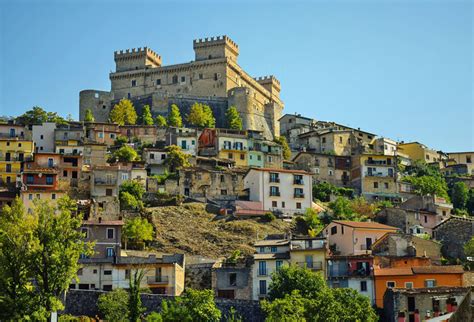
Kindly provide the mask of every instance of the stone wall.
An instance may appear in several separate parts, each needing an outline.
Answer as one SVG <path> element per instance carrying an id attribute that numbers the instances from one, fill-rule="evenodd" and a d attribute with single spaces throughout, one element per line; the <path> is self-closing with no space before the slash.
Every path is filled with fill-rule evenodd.
<path id="1" fill-rule="evenodd" d="M 83 315 L 92 317 L 101 316 L 97 306 L 97 302 L 100 295 L 106 293 L 105 291 L 82 290 L 70 290 L 65 297 L 65 309 L 59 314 L 69 314 L 77 316 Z M 255 322 L 264 321 L 264 315 L 257 301 L 234 300 L 224 299 L 216 299 L 216 304 L 223 314 L 223 318 L 228 315 L 230 309 L 234 308 L 238 314 L 242 317 L 244 321 Z M 173 297 L 169 296 L 152 294 L 142 294 L 142 303 L 146 310 L 146 314 L 155 311 L 160 311 L 163 300 L 173 300 Z"/>
<path id="2" fill-rule="evenodd" d="M 204 263 L 202 264 L 190 264 L 186 265 L 185 276 L 185 288 L 190 288 L 202 290 L 205 289 L 212 289 L 212 282 L 211 271 L 214 263 Z"/>
<path id="3" fill-rule="evenodd" d="M 439 224 L 434 230 L 434 235 L 437 240 L 441 241 L 442 245 L 441 251 L 443 256 L 447 258 L 459 258 L 464 259 L 465 257 L 463 246 L 467 242 L 474 236 L 474 220 L 470 218 L 465 218 L 452 216 L 452 217 L 443 223 Z"/>

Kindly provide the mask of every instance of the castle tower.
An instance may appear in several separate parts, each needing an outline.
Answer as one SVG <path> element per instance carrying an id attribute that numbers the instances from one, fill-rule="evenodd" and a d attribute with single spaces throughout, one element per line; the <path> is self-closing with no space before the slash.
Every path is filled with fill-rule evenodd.
<path id="1" fill-rule="evenodd" d="M 280 94 L 281 88 L 280 82 L 275 76 L 271 75 L 270 76 L 266 76 L 262 77 L 254 78 L 257 82 L 269 92 L 271 93 L 273 99 L 275 97 L 279 99 L 280 98 Z"/>
<path id="2" fill-rule="evenodd" d="M 124 52 L 123 50 L 114 52 L 114 58 L 116 65 L 116 72 L 128 71 L 131 70 L 142 69 L 146 67 L 160 67 L 162 63 L 161 57 L 152 50 L 146 47 L 142 48 L 138 48 L 128 49 Z"/>
<path id="3" fill-rule="evenodd" d="M 239 54 L 239 50 L 238 45 L 234 42 L 228 37 L 224 35 L 224 36 L 213 37 L 209 38 L 201 39 L 195 39 L 193 42 L 193 48 L 195 52 L 195 60 L 199 61 L 218 58 L 229 58 L 235 62 L 237 62 L 237 58 Z"/>

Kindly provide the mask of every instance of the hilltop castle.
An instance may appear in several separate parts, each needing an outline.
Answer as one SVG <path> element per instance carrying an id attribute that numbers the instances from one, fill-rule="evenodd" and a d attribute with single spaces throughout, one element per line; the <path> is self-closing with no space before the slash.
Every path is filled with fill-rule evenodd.
<path id="1" fill-rule="evenodd" d="M 80 120 L 84 119 L 86 109 L 91 108 L 96 121 L 107 121 L 110 110 L 120 99 L 127 98 L 132 100 L 139 116 L 144 105 L 150 105 L 153 116 L 162 115 L 166 116 L 172 103 L 178 105 L 184 117 L 194 102 L 201 102 L 209 105 L 213 110 L 218 128 L 225 126 L 225 113 L 228 107 L 236 106 L 243 120 L 244 129 L 249 129 L 263 131 L 265 136 L 269 138 L 280 134 L 278 119 L 282 116 L 283 103 L 280 99 L 280 82 L 273 76 L 253 78 L 237 64 L 239 46 L 227 36 L 193 40 L 195 60 L 188 63 L 162 66 L 162 57 L 147 47 L 123 51 L 116 51 L 114 55 L 116 70 L 110 73 L 111 91 L 86 90 L 80 91 Z"/>

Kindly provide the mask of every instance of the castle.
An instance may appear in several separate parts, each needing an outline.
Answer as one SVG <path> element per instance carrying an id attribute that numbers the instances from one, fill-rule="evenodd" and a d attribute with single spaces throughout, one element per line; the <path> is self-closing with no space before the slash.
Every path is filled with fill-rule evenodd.
<path id="1" fill-rule="evenodd" d="M 158 115 L 166 116 L 172 104 L 179 105 L 184 120 L 193 102 L 205 103 L 213 109 L 217 127 L 225 127 L 225 113 L 228 107 L 235 106 L 242 117 L 244 129 L 261 130 L 268 139 L 280 133 L 278 121 L 282 114 L 283 103 L 280 99 L 280 82 L 273 76 L 253 78 L 238 65 L 237 60 L 239 53 L 239 46 L 227 36 L 193 40 L 195 60 L 188 63 L 163 66 L 161 57 L 148 47 L 122 51 L 115 51 L 114 56 L 116 70 L 110 73 L 111 91 L 86 90 L 80 91 L 80 120 L 84 119 L 86 109 L 91 109 L 97 122 L 107 122 L 111 108 L 124 97 L 132 100 L 139 116 L 144 105 L 149 105 L 154 117 Z"/>

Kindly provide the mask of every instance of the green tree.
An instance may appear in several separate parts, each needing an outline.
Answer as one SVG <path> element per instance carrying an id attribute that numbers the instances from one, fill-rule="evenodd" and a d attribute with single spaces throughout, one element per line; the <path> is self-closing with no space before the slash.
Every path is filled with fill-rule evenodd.
<path id="1" fill-rule="evenodd" d="M 83 242 L 83 235 L 79 230 L 81 224 L 81 220 L 79 216 L 74 215 L 76 211 L 76 206 L 75 201 L 65 197 L 58 200 L 57 205 L 52 206 L 49 202 L 42 200 L 36 200 L 34 213 L 35 215 L 35 224 L 33 232 L 34 240 L 31 246 L 30 261 L 31 277 L 36 281 L 37 304 L 45 310 L 48 314 L 63 307 L 60 298 L 64 292 L 68 289 L 70 283 L 73 278 L 77 278 L 77 272 L 79 268 L 78 260 L 81 254 L 92 254 L 92 245 Z"/>
<path id="2" fill-rule="evenodd" d="M 460 181 L 454 184 L 451 191 L 451 198 L 454 208 L 461 209 L 461 210 L 466 209 L 466 207 L 469 197 L 469 190 L 467 186 L 464 182 Z"/>
<path id="3" fill-rule="evenodd" d="M 127 249 L 127 241 L 131 241 L 135 244 L 153 240 L 153 225 L 145 218 L 137 217 L 126 221 L 124 228 L 124 237 L 126 240 L 125 245 L 125 249 Z"/>
<path id="4" fill-rule="evenodd" d="M 121 147 L 125 145 L 128 141 L 128 138 L 124 136 L 120 135 L 115 139 L 114 144 L 117 147 Z"/>
<path id="5" fill-rule="evenodd" d="M 307 321 L 305 316 L 307 304 L 307 300 L 301 296 L 297 290 L 293 290 L 291 294 L 285 294 L 284 298 L 278 298 L 270 302 L 265 300 L 260 303 L 264 312 L 266 312 L 266 321 L 271 322 L 277 322 L 281 321 L 286 322 L 302 322 Z"/>
<path id="6" fill-rule="evenodd" d="M 436 176 L 422 175 L 424 176 L 408 176 L 403 178 L 403 181 L 411 183 L 413 187 L 415 192 L 420 195 L 434 195 L 445 198 L 449 201 L 449 197 L 446 190 L 448 190 L 447 185 L 445 181 L 442 177 Z"/>
<path id="7" fill-rule="evenodd" d="M 323 202 L 329 202 L 331 194 L 336 194 L 336 187 L 333 185 L 329 183 L 325 182 L 321 182 L 313 186 L 313 198 Z"/>
<path id="8" fill-rule="evenodd" d="M 123 289 L 119 288 L 109 292 L 100 295 L 98 301 L 98 306 L 99 310 L 104 316 L 105 320 L 110 321 L 118 321 L 116 322 L 128 321 L 129 311 L 128 305 L 129 297 L 128 292 Z"/>
<path id="9" fill-rule="evenodd" d="M 133 274 L 130 274 L 129 287 L 129 294 L 128 303 L 129 317 L 131 322 L 141 321 L 140 316 L 145 310 L 142 305 L 140 293 L 141 288 L 140 286 L 143 279 L 145 275 L 145 271 L 142 269 L 138 269 L 133 272 Z"/>
<path id="10" fill-rule="evenodd" d="M 321 275 L 313 272 L 307 269 L 303 269 L 295 265 L 290 265 L 288 266 L 283 266 L 278 270 L 272 274 L 272 282 L 269 288 L 269 297 L 272 301 L 277 298 L 284 298 L 286 294 L 290 294 L 295 290 L 299 292 L 304 297 L 308 297 L 321 291 L 327 285 Z"/>
<path id="11" fill-rule="evenodd" d="M 314 209 L 308 208 L 305 212 L 304 216 L 304 220 L 306 224 L 308 230 L 314 231 L 311 233 L 317 235 L 324 227 L 319 217 L 319 215 Z"/>
<path id="12" fill-rule="evenodd" d="M 241 130 L 242 130 L 243 124 L 242 117 L 241 119 L 240 115 L 235 106 L 231 106 L 226 112 L 226 119 L 228 128 L 232 129 Z"/>
<path id="13" fill-rule="evenodd" d="M 192 106 L 189 114 L 187 118 L 188 123 L 194 126 L 202 128 L 206 127 L 210 128 L 215 127 L 215 119 L 212 112 L 211 108 L 207 105 L 201 103 L 195 102 Z"/>
<path id="14" fill-rule="evenodd" d="M 30 313 L 33 306 L 33 299 L 30 268 L 29 263 L 30 249 L 34 242 L 34 238 L 33 234 L 34 230 L 35 220 L 34 216 L 26 213 L 21 199 L 17 197 L 13 202 L 11 206 L 5 205 L 0 215 L 0 290 L 0 320 L 21 320 Z"/>
<path id="15" fill-rule="evenodd" d="M 134 161 L 138 159 L 138 155 L 137 153 L 132 147 L 128 146 L 123 146 L 117 150 L 113 153 L 113 157 L 117 159 L 121 162 L 129 162 Z"/>
<path id="16" fill-rule="evenodd" d="M 17 123 L 28 125 L 34 125 L 41 124 L 45 122 L 54 122 L 58 124 L 65 124 L 68 122 L 60 116 L 55 112 L 48 112 L 38 106 L 34 106 L 31 110 L 26 111 L 26 112 L 15 119 Z"/>
<path id="17" fill-rule="evenodd" d="M 114 106 L 109 115 L 110 121 L 116 123 L 120 125 L 132 125 L 136 124 L 137 118 L 137 114 L 134 107 L 132 102 L 127 99 L 122 99 L 119 103 Z"/>
<path id="18" fill-rule="evenodd" d="M 171 145 L 167 147 L 167 156 L 165 160 L 165 164 L 169 167 L 170 172 L 174 172 L 178 169 L 184 167 L 189 167 L 190 165 L 189 161 L 190 155 L 184 153 L 180 147 L 175 145 Z"/>
<path id="19" fill-rule="evenodd" d="M 153 118 L 150 110 L 150 106 L 149 105 L 145 105 L 143 108 L 141 119 L 141 123 L 144 125 L 153 125 Z"/>
<path id="20" fill-rule="evenodd" d="M 283 156 L 285 160 L 289 160 L 291 157 L 291 152 L 290 148 L 286 139 L 286 137 L 282 136 L 278 137 L 275 137 L 274 141 L 282 146 L 283 154 Z"/>
<path id="21" fill-rule="evenodd" d="M 89 107 L 87 110 L 86 108 L 84 119 L 85 122 L 94 122 L 95 120 L 94 116 L 91 109 Z"/>
<path id="22" fill-rule="evenodd" d="M 182 121 L 182 119 L 178 105 L 172 104 L 171 107 L 168 117 L 168 118 L 167 122 L 169 126 L 177 127 L 181 127 L 183 126 Z"/>
<path id="23" fill-rule="evenodd" d="M 141 183 L 135 180 L 127 180 L 120 185 L 119 192 L 119 197 L 121 209 L 137 210 L 142 208 L 143 204 L 142 200 L 145 189 Z"/>
<path id="24" fill-rule="evenodd" d="M 158 115 L 156 119 L 156 125 L 159 127 L 165 127 L 167 126 L 167 122 L 166 118 L 161 115 Z"/>
<path id="25" fill-rule="evenodd" d="M 369 298 L 365 296 L 360 295 L 356 290 L 349 288 L 336 288 L 331 290 L 334 297 L 334 301 L 338 303 L 340 310 L 337 311 L 338 320 L 343 321 L 378 321 L 378 317 L 374 310 L 371 308 L 371 304 Z"/>

